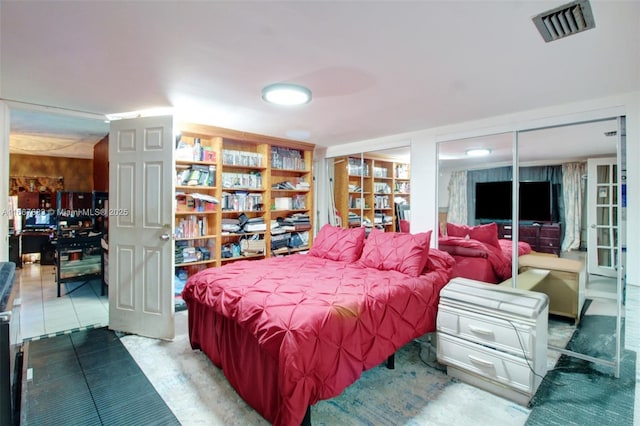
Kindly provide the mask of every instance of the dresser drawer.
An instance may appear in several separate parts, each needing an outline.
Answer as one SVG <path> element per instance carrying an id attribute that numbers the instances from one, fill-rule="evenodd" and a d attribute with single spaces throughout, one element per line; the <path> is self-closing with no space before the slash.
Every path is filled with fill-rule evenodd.
<path id="1" fill-rule="evenodd" d="M 551 238 L 556 239 L 560 238 L 561 230 L 559 225 L 543 225 L 540 229 L 540 237 L 545 238 Z"/>
<path id="2" fill-rule="evenodd" d="M 523 355 L 530 359 L 533 357 L 532 352 L 535 347 L 535 328 L 523 322 L 510 322 L 506 319 L 479 314 L 440 304 L 438 309 L 437 324 L 437 332 L 442 332 L 521 356 Z"/>
<path id="3" fill-rule="evenodd" d="M 498 238 L 501 239 L 511 239 L 512 237 L 512 225 L 508 224 L 498 224 Z"/>
<path id="4" fill-rule="evenodd" d="M 519 225 L 519 236 L 522 237 L 526 237 L 534 239 L 538 236 L 539 227 L 534 225 L 528 226 L 521 225 L 520 227 Z"/>
<path id="5" fill-rule="evenodd" d="M 539 247 L 541 248 L 554 249 L 558 249 L 559 247 L 559 242 L 560 244 L 559 238 L 540 238 L 539 243 Z"/>
<path id="6" fill-rule="evenodd" d="M 496 351 L 478 344 L 473 343 L 442 333 L 437 333 L 437 357 L 439 362 L 448 365 L 454 366 L 482 377 L 487 378 L 523 392 L 532 394 L 536 388 L 535 377 L 526 360 L 503 352 Z"/>

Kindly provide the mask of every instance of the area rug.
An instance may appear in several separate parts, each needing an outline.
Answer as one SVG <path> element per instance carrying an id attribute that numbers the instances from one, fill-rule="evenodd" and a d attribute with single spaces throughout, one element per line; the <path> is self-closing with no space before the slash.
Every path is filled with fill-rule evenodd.
<path id="1" fill-rule="evenodd" d="M 529 414 L 528 409 L 512 402 L 461 382 L 450 379 L 441 369 L 426 364 L 432 354 L 420 342 L 412 342 L 397 351 L 395 369 L 390 370 L 381 365 L 363 373 L 362 377 L 336 398 L 320 402 L 311 408 L 311 420 L 313 425 L 447 425 L 524 425 Z M 201 351 L 193 351 L 188 343 L 187 328 L 187 312 L 176 312 L 176 337 L 172 342 L 154 340 L 132 335 L 121 337 L 122 342 L 178 419 L 184 425 L 268 425 L 266 421 L 242 400 L 228 383 L 222 372 Z"/>
<path id="2" fill-rule="evenodd" d="M 544 380 L 530 404 L 532 408 L 527 424 L 531 426 L 559 424 L 566 425 L 632 425 L 634 405 L 636 374 L 635 370 L 636 360 L 636 352 L 624 350 L 621 356 L 620 378 L 614 378 L 614 368 L 565 355 L 561 356 L 555 368 L 548 372 Z M 567 349 L 602 359 L 612 360 L 615 353 L 615 339 L 611 331 L 615 329 L 616 317 L 599 315 L 584 315 L 580 325 L 567 345 Z"/>

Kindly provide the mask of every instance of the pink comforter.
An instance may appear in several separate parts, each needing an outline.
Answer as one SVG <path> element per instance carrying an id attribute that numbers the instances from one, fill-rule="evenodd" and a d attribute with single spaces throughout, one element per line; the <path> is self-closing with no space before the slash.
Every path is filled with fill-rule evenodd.
<path id="1" fill-rule="evenodd" d="M 503 239 L 499 240 L 500 247 L 484 243 L 477 240 L 459 237 L 439 236 L 438 248 L 451 254 L 454 258 L 458 256 L 469 257 L 478 257 L 485 258 L 490 263 L 498 282 L 503 281 L 511 277 L 512 273 L 512 241 Z M 531 251 L 530 245 L 524 242 L 519 242 L 518 247 L 518 256 L 525 254 Z M 468 275 L 463 274 L 459 276 L 473 278 L 473 272 L 470 270 Z"/>
<path id="2" fill-rule="evenodd" d="M 271 401 L 261 402 L 258 411 L 273 424 L 300 425 L 307 407 L 320 400 L 337 396 L 366 370 L 381 363 L 399 348 L 417 337 L 434 330 L 440 289 L 448 282 L 450 269 L 431 271 L 418 277 L 411 277 L 396 271 L 384 271 L 359 266 L 357 262 L 346 263 L 305 255 L 293 255 L 254 261 L 241 261 L 218 268 L 210 268 L 190 277 L 182 294 L 191 314 L 192 307 L 212 309 L 216 316 L 231 320 L 257 340 L 262 352 L 275 360 L 277 371 L 277 389 L 267 392 L 261 391 L 260 395 L 269 394 Z M 191 327 L 200 327 L 190 318 L 190 335 L 192 347 L 199 348 L 203 345 L 201 333 Z M 225 360 L 235 355 L 229 354 L 211 358 L 223 370 L 232 384 L 240 381 L 228 376 L 234 372 L 225 370 Z M 241 389 L 240 395 L 250 396 L 252 389 Z M 251 370 L 251 374 L 260 375 L 260 371 Z"/>

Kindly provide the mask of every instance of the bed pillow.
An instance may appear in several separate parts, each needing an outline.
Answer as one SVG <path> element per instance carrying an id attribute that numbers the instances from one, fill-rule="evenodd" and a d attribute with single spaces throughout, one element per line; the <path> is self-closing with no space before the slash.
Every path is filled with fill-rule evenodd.
<path id="1" fill-rule="evenodd" d="M 431 271 L 442 270 L 450 270 L 454 266 L 456 262 L 454 258 L 448 253 L 439 249 L 431 248 L 429 250 L 428 260 L 424 268 L 423 273 Z"/>
<path id="2" fill-rule="evenodd" d="M 395 270 L 414 277 L 420 276 L 428 260 L 431 231 L 415 234 L 391 232 L 384 232 L 377 229 L 373 228 L 365 241 L 360 262 L 364 266 L 384 270 Z"/>
<path id="3" fill-rule="evenodd" d="M 470 226 L 451 223 L 447 223 L 447 236 L 467 238 L 473 239 L 500 248 L 498 236 L 498 228 L 496 223 L 492 221 L 492 223 L 470 227 Z"/>
<path id="4" fill-rule="evenodd" d="M 439 244 L 438 247 L 440 250 L 448 253 L 453 256 L 476 257 L 488 258 L 488 253 L 485 249 L 469 247 L 460 246 L 451 244 Z"/>
<path id="5" fill-rule="evenodd" d="M 365 238 L 365 229 L 362 227 L 347 229 L 326 224 L 320 230 L 314 239 L 313 244 L 308 254 L 316 257 L 339 261 L 354 262 L 360 258 Z"/>

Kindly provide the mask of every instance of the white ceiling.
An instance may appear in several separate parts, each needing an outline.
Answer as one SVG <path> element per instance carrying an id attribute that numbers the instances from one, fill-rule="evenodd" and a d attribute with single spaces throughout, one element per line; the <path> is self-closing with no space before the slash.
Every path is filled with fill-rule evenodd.
<path id="1" fill-rule="evenodd" d="M 7 100 L 103 115 L 157 107 L 173 107 L 176 115 L 191 121 L 279 137 L 308 134 L 308 142 L 329 146 L 549 106 L 640 90 L 640 1 L 591 1 L 596 28 L 546 44 L 530 19 L 535 15 L 565 3 L 556 1 L 259 1 L 0 1 L 0 97 Z M 260 96 L 261 87 L 274 82 L 290 82 L 305 85 L 313 91 L 313 102 L 298 108 L 276 107 L 265 103 Z M 39 121 L 27 114 L 20 123 L 12 121 L 11 148 L 33 151 L 38 146 L 35 136 L 47 132 L 35 125 Z M 83 133 L 104 132 L 105 124 L 95 119 L 96 127 Z"/>
<path id="2" fill-rule="evenodd" d="M 589 158 L 606 157 L 616 157 L 618 150 L 617 142 L 618 128 L 618 121 L 613 119 L 549 128 L 518 132 L 517 139 L 518 160 L 520 165 L 561 164 L 565 162 L 585 160 Z M 461 170 L 477 168 L 486 168 L 489 164 L 493 167 L 512 164 L 514 133 L 505 133 L 445 142 L 438 145 L 439 165 L 440 170 Z M 475 148 L 485 148 L 490 150 L 490 157 L 469 157 L 465 151 Z"/>

